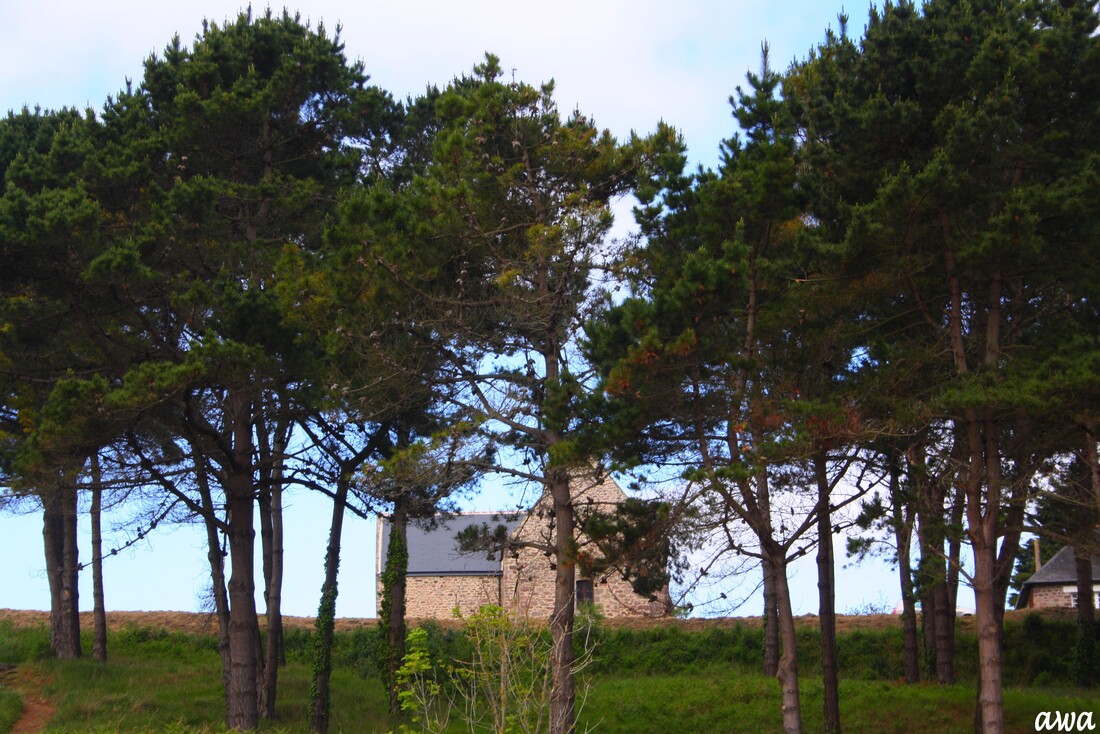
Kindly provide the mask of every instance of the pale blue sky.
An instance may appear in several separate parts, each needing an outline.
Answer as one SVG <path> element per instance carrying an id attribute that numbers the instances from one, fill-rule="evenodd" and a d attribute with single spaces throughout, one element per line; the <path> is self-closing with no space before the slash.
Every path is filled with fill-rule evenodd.
<path id="1" fill-rule="evenodd" d="M 734 132 L 728 99 L 747 71 L 759 69 L 761 42 L 769 41 L 773 66 L 779 70 L 808 53 L 836 23 L 843 4 L 834 0 L 791 0 L 664 3 L 647 0 L 540 3 L 469 0 L 462 2 L 358 2 L 311 0 L 287 6 L 332 32 L 339 22 L 349 58 L 362 60 L 373 81 L 399 97 L 418 93 L 430 82 L 441 86 L 479 62 L 487 50 L 499 55 L 503 67 L 529 83 L 555 78 L 558 102 L 563 111 L 578 108 L 618 136 L 650 131 L 661 118 L 683 131 L 693 162 L 714 165 L 719 141 Z M 139 84 L 144 58 L 165 46 L 176 32 L 189 45 L 205 17 L 218 22 L 235 16 L 244 3 L 218 0 L 108 0 L 100 2 L 0 0 L 0 113 L 25 106 L 98 108 L 129 79 Z M 161 529 L 134 549 L 110 560 L 106 570 L 108 608 L 194 610 L 206 579 L 201 533 L 195 528 Z M 328 503 L 299 491 L 288 500 L 285 612 L 309 616 L 316 608 L 329 512 Z M 39 516 L 0 516 L 0 608 L 48 608 Z M 352 519 L 347 526 L 339 610 L 341 616 L 373 615 L 374 524 Z M 898 595 L 894 574 L 878 564 L 841 572 L 837 603 L 841 611 L 869 603 L 892 605 Z M 811 563 L 799 569 L 793 582 L 796 612 L 806 613 L 816 610 L 814 571 Z M 860 34 L 869 6 L 865 0 L 851 7 L 850 33 Z M 493 510 L 501 498 L 486 496 L 471 500 L 471 507 Z M 107 538 L 109 548 L 127 534 L 120 530 Z M 81 537 L 83 559 L 89 558 L 87 531 Z M 81 607 L 90 608 L 90 589 L 84 587 Z M 758 614 L 755 601 L 740 613 Z"/>

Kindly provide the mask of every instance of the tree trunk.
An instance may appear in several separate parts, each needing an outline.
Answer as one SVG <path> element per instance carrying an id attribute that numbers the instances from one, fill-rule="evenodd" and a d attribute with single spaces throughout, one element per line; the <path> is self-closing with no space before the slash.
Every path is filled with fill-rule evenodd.
<path id="1" fill-rule="evenodd" d="M 979 680 L 978 712 L 980 719 L 980 731 L 986 734 L 1001 734 L 1004 730 L 1002 702 L 1001 655 L 1001 640 L 995 612 L 995 594 L 992 588 L 994 560 L 992 550 L 986 547 L 975 547 L 975 576 L 976 618 L 978 630 Z"/>
<path id="2" fill-rule="evenodd" d="M 553 680 L 550 705 L 550 734 L 572 734 L 575 729 L 575 692 L 573 676 L 574 655 L 573 634 L 575 615 L 575 520 L 570 492 L 570 479 L 562 469 L 547 472 L 548 490 L 552 499 L 555 522 L 555 560 L 556 564 L 554 605 L 550 622 L 552 644 L 551 661 Z"/>
<path id="3" fill-rule="evenodd" d="M 1077 594 L 1077 634 L 1075 650 L 1074 669 L 1076 685 L 1083 688 L 1090 688 L 1096 684 L 1095 595 L 1093 590 L 1092 567 L 1092 559 L 1093 549 L 1090 543 L 1084 543 L 1074 547 Z"/>
<path id="4" fill-rule="evenodd" d="M 43 497 L 43 538 L 46 570 L 50 593 L 50 630 L 51 648 L 55 656 L 62 657 L 62 652 L 67 652 L 66 642 L 65 619 L 62 589 L 63 547 L 64 521 L 57 498 L 51 493 Z"/>
<path id="5" fill-rule="evenodd" d="M 51 645 L 56 656 L 62 659 L 78 658 L 82 655 L 80 633 L 78 594 L 77 503 L 76 492 L 71 487 L 60 485 L 51 490 L 43 497 L 44 513 L 44 526 L 43 533 L 48 577 L 51 594 Z"/>
<path id="6" fill-rule="evenodd" d="M 827 472 L 827 462 L 824 454 L 820 453 L 814 457 L 814 469 L 818 492 L 817 523 L 818 538 L 817 563 L 818 577 L 820 640 L 823 682 L 823 696 L 824 730 L 829 734 L 840 734 L 841 728 L 838 680 L 833 543 L 830 502 L 830 485 Z"/>
<path id="7" fill-rule="evenodd" d="M 264 658 L 260 713 L 263 718 L 275 719 L 278 675 L 279 666 L 285 663 L 285 651 L 281 609 L 281 590 L 283 578 L 282 457 L 286 444 L 278 428 L 272 450 L 266 458 L 266 462 L 270 468 L 268 472 L 268 490 L 261 495 L 264 505 L 261 509 L 264 566 L 265 598 L 267 628 Z"/>
<path id="8" fill-rule="evenodd" d="M 220 531 L 217 515 L 217 509 L 214 505 L 204 461 L 196 450 L 192 457 L 195 466 L 196 480 L 203 512 L 203 518 L 207 544 L 207 555 L 211 576 L 211 591 L 218 628 L 218 650 L 222 665 L 222 677 L 223 691 L 228 711 L 229 673 L 232 667 L 230 655 L 229 635 L 230 613 L 224 565 L 225 554 L 222 549 Z"/>
<path id="9" fill-rule="evenodd" d="M 397 672 L 403 663 L 405 652 L 406 626 L 405 622 L 408 554 L 407 546 L 408 498 L 400 495 L 395 499 L 385 572 L 386 590 L 385 620 L 387 637 L 387 674 L 391 714 L 397 714 L 400 710 L 397 683 Z"/>
<path id="10" fill-rule="evenodd" d="M 91 507 L 90 511 L 93 585 L 93 618 L 94 622 L 93 659 L 103 663 L 107 662 L 107 631 L 104 596 L 101 519 L 102 503 L 102 476 L 98 453 L 93 453 L 90 459 L 91 481 Z"/>
<path id="11" fill-rule="evenodd" d="M 937 658 L 942 660 L 941 673 L 945 684 L 955 684 L 955 668 L 954 664 L 958 590 L 960 578 L 962 540 L 958 533 L 952 533 L 948 539 L 947 572 L 946 605 L 946 622 L 941 640 L 942 647 Z M 962 526 L 965 503 L 964 489 L 960 486 L 956 490 L 951 510 L 951 526 L 957 528 Z"/>
<path id="12" fill-rule="evenodd" d="M 918 483 L 918 515 L 920 548 L 919 585 L 923 590 L 922 601 L 922 620 L 928 673 L 934 675 L 940 685 L 951 685 L 954 681 L 954 615 L 950 602 L 949 584 L 950 568 L 945 556 L 946 522 L 944 504 L 947 490 L 943 477 L 930 476 L 921 448 L 910 451 L 910 469 Z"/>
<path id="13" fill-rule="evenodd" d="M 904 641 L 903 658 L 905 682 L 911 684 L 921 682 L 919 652 L 920 648 L 915 606 L 915 599 L 907 570 L 905 570 L 901 582 L 904 586 L 902 602 L 903 606 L 902 616 Z M 905 569 L 905 565 L 900 568 Z"/>
<path id="14" fill-rule="evenodd" d="M 773 677 L 777 676 L 780 655 L 778 605 L 776 588 L 775 571 L 767 554 L 763 554 L 761 562 L 763 578 L 764 620 L 763 675 Z"/>
<path id="15" fill-rule="evenodd" d="M 974 584 L 979 661 L 978 705 L 976 711 L 979 730 L 985 734 L 1000 734 L 1004 733 L 1001 634 L 1000 615 L 997 611 L 997 539 L 1000 508 L 999 453 L 996 449 L 995 422 L 988 418 L 979 421 L 974 410 L 967 410 L 966 423 L 970 460 L 966 482 L 967 496 L 967 523 L 974 556 Z"/>
<path id="16" fill-rule="evenodd" d="M 259 693 L 258 686 L 260 670 L 259 649 L 259 630 L 255 598 L 254 563 L 253 559 L 255 534 L 253 516 L 254 504 L 250 488 L 242 497 L 239 489 L 233 491 L 229 500 L 230 517 L 228 538 L 229 542 L 231 574 L 228 586 L 229 608 L 229 655 L 231 663 L 229 674 L 227 727 L 231 729 L 257 729 L 259 713 Z"/>
<path id="17" fill-rule="evenodd" d="M 780 685 L 783 727 L 785 734 L 801 734 L 802 728 L 797 657 L 797 639 L 794 618 L 786 572 L 786 561 L 783 550 L 772 541 L 768 544 L 773 546 L 766 551 L 772 558 L 777 596 L 781 646 L 781 653 L 776 677 Z"/>
<path id="18" fill-rule="evenodd" d="M 325 574 L 315 629 L 317 636 L 313 666 L 313 678 L 310 691 L 310 731 L 314 734 L 326 734 L 329 726 L 330 702 L 331 655 L 333 642 L 336 602 L 338 591 L 338 575 L 343 521 L 350 482 L 345 476 L 338 480 L 325 559 Z"/>
<path id="19" fill-rule="evenodd" d="M 1094 423 L 1089 423 L 1086 428 L 1085 433 L 1086 446 L 1085 451 L 1085 459 L 1089 469 L 1090 486 L 1092 491 L 1093 506 L 1090 513 L 1095 519 L 1100 518 L 1100 459 L 1097 448 L 1097 431 Z"/>
<path id="20" fill-rule="evenodd" d="M 902 602 L 902 616 L 904 641 L 903 650 L 903 660 L 905 680 L 909 685 L 920 681 L 919 643 L 915 607 L 915 598 L 911 566 L 911 548 L 914 518 L 914 502 L 903 502 L 901 497 L 900 472 L 892 459 L 890 478 L 890 491 L 893 507 L 895 538 L 898 554 L 899 583 Z"/>
<path id="21" fill-rule="evenodd" d="M 240 389 L 229 390 L 225 420 L 232 428 L 232 457 L 228 467 L 225 490 L 228 508 L 228 536 L 231 572 L 228 588 L 230 616 L 229 621 L 229 644 L 231 667 L 228 678 L 227 708 L 227 728 L 255 730 L 259 722 L 259 684 L 261 671 L 260 636 L 255 598 L 255 578 L 254 557 L 255 547 L 254 498 L 250 409 L 251 401 Z"/>
<path id="22" fill-rule="evenodd" d="M 954 685 L 954 643 L 955 611 L 950 602 L 949 588 L 946 582 L 936 584 L 932 591 L 932 601 L 934 612 L 934 635 L 936 670 L 937 682 L 943 685 Z"/>
<path id="23" fill-rule="evenodd" d="M 937 677 L 935 638 L 935 623 L 934 600 L 931 588 L 925 590 L 920 598 L 921 606 L 920 621 L 922 648 L 924 653 L 923 666 L 926 676 L 930 679 Z"/>

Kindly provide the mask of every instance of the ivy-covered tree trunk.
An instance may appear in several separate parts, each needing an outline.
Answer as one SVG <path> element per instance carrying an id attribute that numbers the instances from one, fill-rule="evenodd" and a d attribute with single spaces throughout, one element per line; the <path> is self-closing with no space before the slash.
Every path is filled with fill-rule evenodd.
<path id="1" fill-rule="evenodd" d="M 338 481 L 333 507 L 328 544 L 326 550 L 324 576 L 318 613 L 315 622 L 313 674 L 310 690 L 310 731 L 314 734 L 326 734 L 329 728 L 330 712 L 330 684 L 332 664 L 331 660 L 334 632 L 336 603 L 338 592 L 338 576 L 343 522 L 351 481 L 344 475 Z"/>
<path id="2" fill-rule="evenodd" d="M 408 499 L 400 494 L 394 501 L 394 507 L 390 522 L 390 534 L 385 567 L 383 573 L 383 597 L 380 613 L 380 622 L 384 624 L 387 643 L 384 673 L 388 691 L 390 712 L 395 715 L 401 710 L 398 698 L 397 671 L 401 667 L 405 652 L 406 630 L 406 602 L 408 557 L 407 530 L 409 518 Z"/>

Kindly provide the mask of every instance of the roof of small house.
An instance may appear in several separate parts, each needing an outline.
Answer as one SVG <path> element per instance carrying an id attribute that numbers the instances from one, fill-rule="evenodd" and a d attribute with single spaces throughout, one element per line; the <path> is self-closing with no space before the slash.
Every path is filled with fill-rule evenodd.
<path id="1" fill-rule="evenodd" d="M 461 551 L 457 539 L 458 534 L 467 528 L 485 526 L 491 529 L 503 524 L 511 536 L 525 515 L 519 513 L 473 512 L 410 521 L 407 528 L 407 542 L 409 553 L 407 576 L 502 575 L 501 551 Z M 380 556 L 379 569 L 384 567 L 392 524 L 387 516 L 381 520 Z"/>
<path id="2" fill-rule="evenodd" d="M 1076 583 L 1076 576 L 1074 551 L 1072 547 L 1066 546 L 1061 549 L 1045 564 L 1026 581 L 1023 585 L 1048 584 L 1071 584 Z M 1100 555 L 1093 554 L 1092 559 L 1092 581 L 1100 581 Z"/>

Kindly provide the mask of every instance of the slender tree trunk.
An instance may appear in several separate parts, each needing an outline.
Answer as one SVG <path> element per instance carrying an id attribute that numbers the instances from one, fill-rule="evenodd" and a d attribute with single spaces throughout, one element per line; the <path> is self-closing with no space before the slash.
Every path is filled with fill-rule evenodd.
<path id="1" fill-rule="evenodd" d="M 74 487 L 65 492 L 63 539 L 63 565 L 62 588 L 66 632 L 71 650 L 71 657 L 82 657 L 80 633 L 79 604 L 79 589 L 78 585 L 79 571 L 78 528 L 78 497 Z"/>
<path id="2" fill-rule="evenodd" d="M 949 561 L 945 559 L 946 521 L 944 504 L 947 490 L 943 476 L 931 476 L 924 458 L 924 446 L 912 448 L 909 454 L 910 471 L 918 485 L 918 515 L 920 550 L 921 554 L 919 576 L 922 591 L 922 621 L 928 674 L 934 675 L 940 685 L 951 685 L 954 681 L 954 615 L 950 601 L 949 579 L 951 571 Z"/>
<path id="3" fill-rule="evenodd" d="M 833 543 L 830 502 L 830 483 L 828 477 L 827 460 L 823 451 L 814 456 L 814 470 L 818 491 L 817 523 L 818 539 L 817 561 L 818 577 L 820 640 L 823 682 L 823 698 L 824 730 L 829 734 L 839 734 L 841 730 L 838 678 Z"/>
<path id="4" fill-rule="evenodd" d="M 962 540 L 958 533 L 953 533 L 948 537 L 946 620 L 943 637 L 941 641 L 942 648 L 938 656 L 942 661 L 942 675 L 945 684 L 955 684 L 955 640 L 958 590 L 960 579 Z M 965 489 L 961 486 L 956 489 L 951 511 L 951 526 L 957 528 L 962 526 L 965 503 Z"/>
<path id="5" fill-rule="evenodd" d="M 575 616 L 575 521 L 570 490 L 570 479 L 562 469 L 547 472 L 548 489 L 553 503 L 555 523 L 555 595 L 550 624 L 552 645 L 551 660 L 553 682 L 550 705 L 550 734 L 572 734 L 575 729 L 575 692 L 573 674 L 574 659 L 573 632 Z"/>
<path id="6" fill-rule="evenodd" d="M 104 597 L 101 519 L 102 509 L 102 475 L 98 453 L 93 453 L 90 459 L 91 483 L 91 506 L 90 510 L 93 588 L 93 617 L 94 623 L 93 646 L 93 659 L 103 663 L 107 662 L 108 653 L 107 646 L 107 629 Z"/>
<path id="7" fill-rule="evenodd" d="M 977 607 L 976 618 L 978 630 L 979 675 L 978 708 L 980 731 L 986 734 L 999 734 L 1004 731 L 1002 711 L 1001 642 L 995 611 L 995 594 L 992 588 L 993 576 L 992 571 L 993 561 L 989 548 L 975 548 L 975 594 Z"/>
<path id="8" fill-rule="evenodd" d="M 1074 671 L 1076 685 L 1083 688 L 1092 688 L 1096 683 L 1096 668 L 1095 599 L 1096 595 L 1093 589 L 1092 559 L 1093 551 L 1092 543 L 1086 542 L 1074 547 L 1077 595 L 1077 636 L 1075 650 Z"/>
<path id="9" fill-rule="evenodd" d="M 407 548 L 408 498 L 400 494 L 394 503 L 385 575 L 387 582 L 386 628 L 387 632 L 387 668 L 391 713 L 396 715 L 400 711 L 397 683 L 397 672 L 402 664 L 405 653 L 406 627 L 406 601 L 408 552 Z"/>
<path id="10" fill-rule="evenodd" d="M 919 637 L 915 606 L 915 599 L 912 588 L 912 584 L 905 566 L 901 566 L 903 591 L 903 606 L 902 617 L 904 641 L 903 646 L 903 658 L 905 681 L 910 684 L 917 683 L 921 680 L 919 652 L 920 648 Z"/>
<path id="11" fill-rule="evenodd" d="M 223 691 L 228 711 L 228 697 L 230 688 L 229 675 L 232 668 L 229 639 L 230 611 L 224 565 L 225 554 L 222 548 L 217 509 L 214 504 L 204 461 L 197 449 L 192 455 L 201 505 L 203 509 L 203 519 L 207 544 L 207 555 L 211 578 L 211 591 L 218 628 L 218 650 L 222 665 L 222 677 Z"/>
<path id="12" fill-rule="evenodd" d="M 785 566 L 778 568 L 773 557 L 766 551 L 762 553 L 764 609 L 764 650 L 763 671 L 766 676 L 773 677 L 778 675 L 781 652 L 778 587 L 780 574 L 785 574 Z M 766 542 L 773 537 L 770 507 L 770 484 L 766 466 L 760 466 L 756 473 L 756 493 L 759 516 L 759 527 L 765 529 L 758 534 L 762 551 Z M 750 492 L 747 487 L 742 489 L 743 496 L 749 496 Z"/>
<path id="13" fill-rule="evenodd" d="M 280 590 L 282 573 L 281 539 L 281 489 L 273 484 L 268 492 L 261 493 L 259 501 L 263 566 L 266 631 L 264 638 L 264 662 L 259 694 L 260 698 L 259 708 L 261 717 L 267 719 L 275 718 L 278 672 L 282 633 L 281 606 L 281 594 Z"/>
<path id="14" fill-rule="evenodd" d="M 1077 616 L 1078 634 L 1075 666 L 1078 685 L 1088 688 L 1096 685 L 1100 669 L 1097 650 L 1095 617 L 1096 613 L 1096 595 L 1093 590 L 1092 567 L 1092 556 L 1098 552 L 1095 546 L 1096 538 L 1094 530 L 1090 529 L 1088 533 L 1088 542 L 1075 549 L 1075 562 L 1078 599 L 1083 600 L 1087 597 L 1087 604 L 1079 603 Z M 1096 435 L 1091 425 L 1085 430 L 1085 461 L 1088 467 L 1089 487 L 1087 510 L 1082 509 L 1092 521 L 1083 523 L 1088 528 L 1094 527 L 1100 518 L 1100 459 L 1097 452 Z"/>
<path id="15" fill-rule="evenodd" d="M 324 734 L 328 731 L 330 715 L 330 683 L 332 663 L 331 658 L 334 633 L 336 602 L 338 591 L 338 577 L 343 521 L 350 482 L 345 476 L 338 480 L 334 502 L 328 544 L 325 557 L 325 572 L 318 614 L 315 623 L 315 631 L 318 637 L 315 649 L 315 657 L 313 665 L 313 678 L 310 691 L 310 731 L 314 734 Z"/>
<path id="16" fill-rule="evenodd" d="M 935 621 L 934 600 L 931 588 L 925 590 L 920 598 L 921 606 L 920 621 L 922 649 L 924 653 L 923 660 L 923 665 L 926 677 L 930 679 L 937 678 L 935 635 Z"/>
<path id="17" fill-rule="evenodd" d="M 1091 490 L 1094 504 L 1091 512 L 1094 518 L 1100 518 L 1100 456 L 1098 456 L 1097 443 L 1098 433 L 1094 423 L 1088 423 L 1085 432 L 1085 458 L 1088 465 Z"/>
<path id="18" fill-rule="evenodd" d="M 260 495 L 264 505 L 260 513 L 262 524 L 266 615 L 267 627 L 261 693 L 261 717 L 269 719 L 275 718 L 279 665 L 285 663 L 283 628 L 281 610 L 281 591 L 283 576 L 283 537 L 282 494 L 283 486 L 282 458 L 285 448 L 284 429 L 277 428 L 272 450 L 268 452 L 265 461 L 268 467 L 268 490 Z"/>
<path id="19" fill-rule="evenodd" d="M 776 677 L 778 670 L 780 653 L 778 607 L 778 598 L 776 587 L 775 570 L 767 554 L 763 554 L 761 561 L 763 578 L 764 622 L 763 675 L 770 677 Z"/>
<path id="20" fill-rule="evenodd" d="M 786 561 L 783 550 L 773 541 L 769 541 L 770 547 L 767 552 L 772 556 L 772 564 L 776 571 L 775 576 L 780 628 L 781 652 L 777 675 L 781 691 L 781 703 L 783 726 L 785 734 L 802 734 L 797 652 L 797 638 L 792 607 L 786 573 Z"/>
<path id="21" fill-rule="evenodd" d="M 911 549 L 914 521 L 914 502 L 902 502 L 899 470 L 892 459 L 890 477 L 890 495 L 892 499 L 894 520 L 895 538 L 898 554 L 899 583 L 902 602 L 903 642 L 903 660 L 905 680 L 909 685 L 920 681 L 919 642 L 915 606 L 915 598 L 911 566 Z"/>

